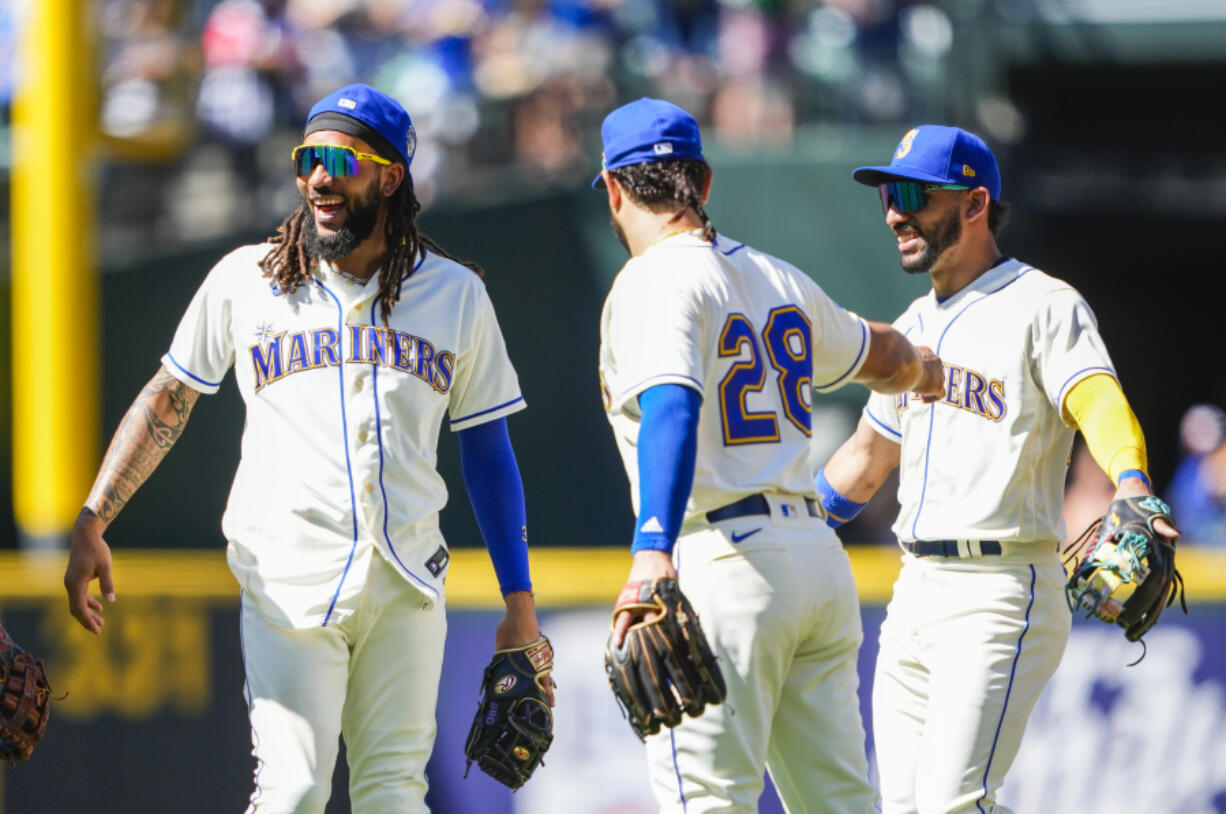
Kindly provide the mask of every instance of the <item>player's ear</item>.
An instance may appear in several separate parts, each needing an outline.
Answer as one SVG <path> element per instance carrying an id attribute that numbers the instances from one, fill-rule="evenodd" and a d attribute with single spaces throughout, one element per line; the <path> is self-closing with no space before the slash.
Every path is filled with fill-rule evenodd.
<path id="1" fill-rule="evenodd" d="M 707 204 L 712 186 L 714 173 L 713 169 L 709 168 L 701 193 L 701 201 L 704 206 Z"/>
<path id="2" fill-rule="evenodd" d="M 609 205 L 611 210 L 615 211 L 619 210 L 622 204 L 623 191 L 620 185 L 610 173 L 606 170 L 602 170 L 602 174 L 607 192 Z"/>
<path id="3" fill-rule="evenodd" d="M 404 165 L 398 162 L 384 167 L 380 182 L 380 191 L 383 197 L 391 197 L 396 191 L 404 180 L 407 171 Z"/>
<path id="4" fill-rule="evenodd" d="M 976 187 L 964 198 L 964 213 L 966 220 L 970 222 L 980 218 L 986 219 L 991 195 L 985 187 Z"/>

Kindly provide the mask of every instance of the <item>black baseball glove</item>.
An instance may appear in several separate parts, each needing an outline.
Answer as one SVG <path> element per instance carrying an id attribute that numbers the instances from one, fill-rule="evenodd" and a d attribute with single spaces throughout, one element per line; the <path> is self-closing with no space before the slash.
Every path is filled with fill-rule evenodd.
<path id="1" fill-rule="evenodd" d="M 1138 641 L 1152 628 L 1165 608 L 1172 604 L 1178 594 L 1182 608 L 1187 613 L 1182 576 L 1176 568 L 1174 543 L 1153 530 L 1155 521 L 1161 519 L 1174 526 L 1169 507 L 1155 495 L 1115 499 L 1105 515 L 1094 523 L 1065 550 L 1065 564 L 1072 563 L 1071 575 L 1066 585 L 1066 594 L 1071 611 L 1084 610 L 1088 615 L 1123 627 L 1128 641 Z"/>
<path id="2" fill-rule="evenodd" d="M 13 641 L 0 625 L 0 759 L 13 765 L 28 758 L 44 734 L 49 716 L 51 693 L 41 659 L 36 659 Z"/>
<path id="3" fill-rule="evenodd" d="M 512 789 L 519 789 L 543 762 L 542 758 L 553 740 L 553 717 L 544 683 L 553 668 L 553 651 L 548 639 L 543 636 L 536 643 L 522 647 L 497 651 L 484 672 L 481 688 L 482 696 L 465 748 L 467 760 L 465 778 L 474 760 L 483 772 Z"/>
<path id="4" fill-rule="evenodd" d="M 633 620 L 619 648 L 611 635 L 605 651 L 605 664 L 612 690 L 635 733 L 642 739 L 659 732 L 661 726 L 674 727 L 680 723 L 684 714 L 699 717 L 707 704 L 720 704 L 728 694 L 721 670 L 702 631 L 697 615 L 674 578 L 628 583 L 619 596 L 614 611 L 614 620 L 623 609 L 633 613 Z M 652 612 L 659 614 L 649 622 L 643 617 Z"/>

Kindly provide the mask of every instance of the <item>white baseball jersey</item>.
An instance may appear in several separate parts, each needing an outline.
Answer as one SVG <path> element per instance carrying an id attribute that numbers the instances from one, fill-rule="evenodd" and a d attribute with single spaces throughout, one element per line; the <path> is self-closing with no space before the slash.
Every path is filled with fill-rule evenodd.
<path id="1" fill-rule="evenodd" d="M 946 395 L 933 405 L 912 396 L 871 395 L 863 414 L 880 434 L 901 444 L 899 501 L 902 508 L 893 529 L 900 540 L 986 539 L 1011 542 L 1005 560 L 1043 562 L 1056 556 L 1053 542 L 1063 538 L 1062 508 L 1065 473 L 1075 430 L 1066 424 L 1061 414 L 1064 397 L 1073 385 L 1092 374 L 1115 373 L 1090 307 L 1072 286 L 1012 258 L 991 269 L 953 296 L 939 302 L 933 292 L 916 300 L 894 324 L 913 344 L 933 347 L 946 366 Z"/>
<path id="2" fill-rule="evenodd" d="M 385 328 L 380 312 L 377 281 L 356 285 L 324 262 L 313 280 L 287 295 L 256 266 L 271 248 L 265 244 L 241 247 L 214 266 L 185 313 L 163 365 L 178 379 L 203 393 L 214 393 L 231 365 L 247 411 L 241 455 L 222 525 L 228 544 L 228 561 L 238 581 L 272 623 L 295 627 L 335 624 L 353 611 L 375 550 L 429 601 L 441 597 L 448 556 L 436 515 L 447 500 L 447 488 L 436 467 L 438 433 L 445 414 L 456 431 L 518 411 L 525 406 L 491 303 L 480 278 L 469 269 L 431 253 L 406 280 Z"/>
<path id="3" fill-rule="evenodd" d="M 685 519 L 689 520 L 755 492 L 772 491 L 815 496 L 808 451 L 812 388 L 827 392 L 852 380 L 867 356 L 870 335 L 865 321 L 835 304 L 813 280 L 788 263 L 721 236 L 712 247 L 695 232 L 682 232 L 662 240 L 629 261 L 618 274 L 604 304 L 601 325 L 600 374 L 603 400 L 629 479 L 636 515 L 638 510 L 637 438 L 641 416 L 636 397 L 651 386 L 669 383 L 695 388 L 703 397 L 699 423 L 696 468 Z"/>
<path id="4" fill-rule="evenodd" d="M 789 811 L 862 814 L 874 810 L 857 699 L 856 657 L 863 636 L 849 559 L 823 517 L 811 516 L 797 496 L 815 496 L 809 449 L 812 389 L 831 390 L 853 379 L 868 355 L 869 331 L 865 321 L 836 305 L 810 278 L 787 263 L 721 236 L 711 245 L 693 231 L 667 237 L 627 263 L 614 282 L 603 309 L 600 369 L 605 406 L 630 481 L 632 498 L 638 513 L 638 393 L 666 382 L 701 392 L 695 474 L 682 532 L 672 553 L 681 589 L 692 602 L 729 686 L 727 701 L 646 739 L 649 771 L 661 813 L 756 812 L 766 767 Z M 707 523 L 704 513 L 761 492 L 764 511 Z"/>

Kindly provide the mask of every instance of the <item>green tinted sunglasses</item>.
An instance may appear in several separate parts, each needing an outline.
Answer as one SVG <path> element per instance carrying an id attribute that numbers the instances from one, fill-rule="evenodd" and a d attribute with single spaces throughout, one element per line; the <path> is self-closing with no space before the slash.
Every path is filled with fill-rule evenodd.
<path id="1" fill-rule="evenodd" d="M 360 173 L 359 160 L 369 160 L 382 165 L 389 165 L 393 162 L 374 154 L 358 152 L 348 146 L 325 144 L 304 144 L 293 148 L 292 155 L 298 177 L 308 177 L 316 165 L 322 165 L 325 173 L 334 178 L 354 176 Z"/>
<path id="2" fill-rule="evenodd" d="M 954 184 L 943 184 L 908 181 L 897 181 L 882 184 L 878 187 L 882 201 L 883 213 L 888 211 L 892 200 L 900 214 L 922 210 L 927 202 L 926 193 L 930 191 L 943 190 L 967 190 L 971 187 Z"/>

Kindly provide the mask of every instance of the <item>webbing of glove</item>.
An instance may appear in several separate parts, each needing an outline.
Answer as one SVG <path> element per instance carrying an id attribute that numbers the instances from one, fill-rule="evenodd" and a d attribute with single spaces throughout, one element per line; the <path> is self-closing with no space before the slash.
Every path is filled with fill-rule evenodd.
<path id="1" fill-rule="evenodd" d="M 549 639 L 543 636 L 537 642 L 523 647 L 497 651 L 484 671 L 481 687 L 482 695 L 465 747 L 467 760 L 465 779 L 474 761 L 487 775 L 514 790 L 520 788 L 543 762 L 543 756 L 553 741 L 553 717 L 543 681 L 553 669 L 553 651 Z"/>
<path id="2" fill-rule="evenodd" d="M 706 706 L 722 703 L 727 697 L 726 685 L 717 661 L 702 630 L 698 616 L 674 578 L 628 583 L 623 589 L 614 608 L 613 619 L 622 611 L 629 611 L 634 617 L 620 647 L 615 645 L 612 632 L 605 650 L 605 666 L 612 690 L 635 734 L 642 740 L 659 732 L 661 727 L 673 727 L 681 723 L 684 713 L 694 717 L 701 715 Z M 655 614 L 649 621 L 644 617 Z"/>
<path id="3" fill-rule="evenodd" d="M 1157 621 L 1162 611 L 1173 603 L 1177 594 L 1185 614 L 1187 610 L 1182 577 L 1175 567 L 1175 548 L 1172 542 L 1154 531 L 1154 522 L 1160 519 L 1174 526 L 1169 507 L 1155 495 L 1114 499 L 1105 515 L 1093 524 L 1065 550 L 1065 563 L 1074 563 L 1066 588 L 1066 595 L 1071 611 L 1084 610 L 1088 615 L 1123 627 L 1128 641 L 1139 641 Z"/>
<path id="4" fill-rule="evenodd" d="M 0 625 L 0 758 L 11 765 L 29 758 L 45 731 L 49 716 L 51 692 L 41 659 L 36 659 L 14 642 Z"/>

